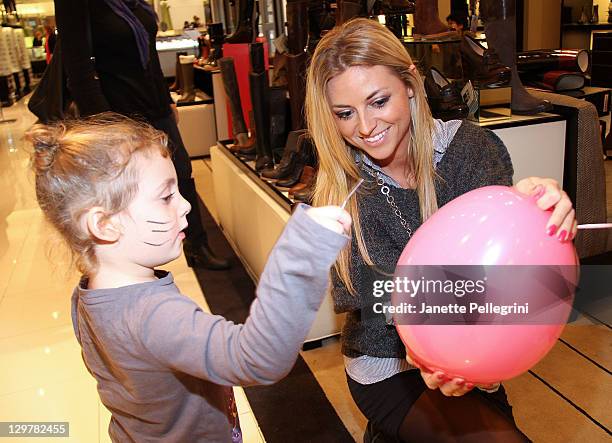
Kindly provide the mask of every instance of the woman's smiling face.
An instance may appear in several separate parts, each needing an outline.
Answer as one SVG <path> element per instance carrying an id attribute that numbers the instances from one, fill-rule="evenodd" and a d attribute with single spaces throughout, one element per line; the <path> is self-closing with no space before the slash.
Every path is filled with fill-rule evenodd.
<path id="1" fill-rule="evenodd" d="M 336 124 L 343 138 L 351 145 L 365 152 L 379 165 L 386 166 L 395 161 L 405 161 L 410 134 L 411 116 L 409 102 L 414 92 L 404 84 L 401 79 L 386 66 L 356 66 L 350 68 L 330 80 L 327 86 L 327 99 L 335 118 Z"/>

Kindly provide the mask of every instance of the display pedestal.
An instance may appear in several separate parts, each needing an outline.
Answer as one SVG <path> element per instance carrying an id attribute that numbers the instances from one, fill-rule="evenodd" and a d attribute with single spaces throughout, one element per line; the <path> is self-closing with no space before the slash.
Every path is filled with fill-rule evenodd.
<path id="1" fill-rule="evenodd" d="M 509 118 L 498 122 L 494 121 L 483 123 L 474 123 L 492 130 L 503 141 L 507 148 L 513 164 L 514 170 L 513 182 L 515 183 L 524 178 L 532 176 L 553 178 L 560 183 L 564 183 L 566 152 L 568 152 L 566 145 L 566 118 L 555 114 L 542 113 L 535 116 L 523 116 L 513 115 Z M 492 108 L 493 113 L 497 110 Z"/>
<path id="2" fill-rule="evenodd" d="M 215 144 L 217 136 L 215 125 L 215 106 L 212 102 L 211 103 L 197 104 L 189 106 L 182 106 L 177 108 L 179 116 L 179 120 L 178 127 L 186 149 L 190 158 L 206 156 L 209 155 L 210 146 Z"/>
<path id="3" fill-rule="evenodd" d="M 241 259 L 248 273 L 257 281 L 263 271 L 268 255 L 282 232 L 290 216 L 291 202 L 265 182 L 259 179 L 252 169 L 232 154 L 220 141 L 210 149 L 217 214 L 220 227 L 236 253 Z M 329 293 L 325 298 L 305 342 L 311 342 L 338 334 L 343 322 L 343 316 L 334 314 L 332 301 Z"/>

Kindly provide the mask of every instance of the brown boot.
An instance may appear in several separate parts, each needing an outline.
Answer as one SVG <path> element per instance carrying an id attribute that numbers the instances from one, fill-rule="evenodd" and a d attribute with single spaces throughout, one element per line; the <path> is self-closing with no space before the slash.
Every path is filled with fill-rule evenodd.
<path id="1" fill-rule="evenodd" d="M 363 3 L 359 0 L 337 0 L 336 21 L 336 25 L 340 25 L 348 21 L 353 18 L 361 16 L 364 11 Z"/>
<path id="2" fill-rule="evenodd" d="M 432 37 L 434 36 L 441 37 L 454 34 L 454 32 L 449 32 L 448 26 L 440 21 L 438 7 L 438 0 L 417 0 L 415 7 L 415 12 L 414 16 L 415 26 L 415 34 Z"/>
<path id="3" fill-rule="evenodd" d="M 242 110 L 239 87 L 234 64 L 234 59 L 230 57 L 225 57 L 218 60 L 218 64 L 220 68 L 226 96 L 229 103 L 232 122 L 232 131 L 235 144 L 240 146 L 240 150 L 246 149 L 248 143 L 248 133 Z"/>
<path id="4" fill-rule="evenodd" d="M 174 83 L 169 87 L 170 91 L 174 92 L 178 92 L 180 93 L 182 87 L 181 74 L 180 59 L 178 58 L 182 55 L 187 55 L 187 52 L 185 52 L 181 51 L 176 53 L 175 75 L 175 79 Z"/>
<path id="5" fill-rule="evenodd" d="M 303 170 L 298 183 L 291 188 L 290 188 L 288 192 L 290 197 L 291 197 L 296 193 L 306 188 L 314 179 L 316 172 L 314 167 L 310 166 L 305 166 Z"/>
<path id="6" fill-rule="evenodd" d="M 485 24 L 485 29 L 488 45 L 496 51 L 502 63 L 511 69 L 512 102 L 511 107 L 513 113 L 523 115 L 531 115 L 552 110 L 550 102 L 538 99 L 530 95 L 521 82 L 516 65 L 516 7 L 515 0 L 480 0 L 480 12 Z"/>

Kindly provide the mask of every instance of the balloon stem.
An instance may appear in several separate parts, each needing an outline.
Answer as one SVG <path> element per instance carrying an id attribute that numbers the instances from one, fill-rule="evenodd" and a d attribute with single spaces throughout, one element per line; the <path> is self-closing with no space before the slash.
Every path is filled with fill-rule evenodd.
<path id="1" fill-rule="evenodd" d="M 612 228 L 612 223 L 599 223 L 597 224 L 581 224 L 576 227 L 579 229 L 584 230 L 601 229 L 605 229 Z"/>

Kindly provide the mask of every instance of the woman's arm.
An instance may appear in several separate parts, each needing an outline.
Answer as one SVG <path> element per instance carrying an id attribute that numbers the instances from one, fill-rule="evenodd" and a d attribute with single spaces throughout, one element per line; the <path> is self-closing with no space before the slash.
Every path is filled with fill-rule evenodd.
<path id="1" fill-rule="evenodd" d="M 55 0 L 55 15 L 61 43 L 62 60 L 68 81 L 68 87 L 73 98 L 77 105 L 81 116 L 86 116 L 112 110 L 104 95 L 99 82 L 92 59 L 93 55 L 90 18 L 89 9 L 89 0 Z"/>

